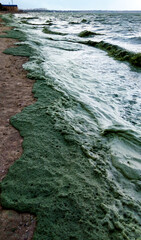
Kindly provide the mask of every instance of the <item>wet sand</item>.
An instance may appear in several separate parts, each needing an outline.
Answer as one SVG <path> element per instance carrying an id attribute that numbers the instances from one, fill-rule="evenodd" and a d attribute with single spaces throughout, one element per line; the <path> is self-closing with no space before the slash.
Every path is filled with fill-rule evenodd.
<path id="1" fill-rule="evenodd" d="M 32 92 L 32 88 L 34 81 L 27 79 L 25 70 L 23 70 L 22 65 L 28 60 L 27 58 L 11 56 L 4 54 L 3 55 L 3 51 L 8 48 L 13 46 L 16 41 L 12 39 L 6 38 L 0 38 L 0 182 L 5 177 L 7 173 L 10 166 L 21 156 L 22 152 L 22 139 L 19 133 L 16 129 L 12 127 L 9 121 L 10 117 L 21 111 L 25 107 L 35 102 Z M 32 239 L 34 230 L 36 224 L 35 217 L 29 214 L 20 214 L 14 211 L 2 209 L 0 204 L 0 240 L 28 240 Z M 3 32 L 9 29 L 8 27 L 2 24 L 2 20 L 0 18 L 0 35 L 4 34 Z"/>

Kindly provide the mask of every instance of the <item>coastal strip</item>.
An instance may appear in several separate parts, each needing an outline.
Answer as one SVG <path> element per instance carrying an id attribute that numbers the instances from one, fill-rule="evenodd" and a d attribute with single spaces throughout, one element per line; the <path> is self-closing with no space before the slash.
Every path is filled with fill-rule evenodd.
<path id="1" fill-rule="evenodd" d="M 34 81 L 30 81 L 26 76 L 27 74 L 25 70 L 23 70 L 22 66 L 28 59 L 24 57 L 10 56 L 3 53 L 4 50 L 14 45 L 16 40 L 8 38 L 1 38 L 0 41 L 0 182 L 6 175 L 10 166 L 20 157 L 23 151 L 22 148 L 22 139 L 18 131 L 9 123 L 9 119 L 14 115 L 19 112 L 25 107 L 36 101 L 33 99 L 32 89 Z M 0 240 L 8 240 L 28 240 L 32 239 L 36 223 L 35 217 L 29 214 L 22 214 L 12 210 L 7 210 L 3 209 L 0 204 Z M 0 17 L 0 36 L 6 31 L 11 29 L 5 25 Z"/>
<path id="2" fill-rule="evenodd" d="M 28 72 L 28 78 L 36 80 L 32 91 L 37 101 L 10 118 L 10 123 L 17 129 L 24 138 L 22 145 L 24 150 L 22 155 L 10 168 L 6 176 L 1 183 L 1 204 L 6 208 L 15 210 L 19 212 L 29 212 L 35 216 L 37 221 L 36 230 L 34 234 L 34 240 L 80 240 L 84 239 L 93 240 L 124 240 L 139 240 L 141 235 L 140 218 L 141 208 L 139 202 L 135 199 L 130 198 L 125 190 L 128 183 L 130 184 L 131 180 L 125 182 L 120 171 L 119 172 L 112 168 L 113 157 L 107 143 L 109 139 L 101 134 L 101 130 L 96 122 L 95 111 L 91 114 L 91 109 L 79 97 L 78 91 L 78 99 L 64 87 L 64 92 L 60 84 L 56 84 L 57 78 L 61 78 L 60 70 L 66 71 L 65 66 L 59 53 L 58 58 L 61 64 L 58 69 L 58 76 L 53 74 L 55 63 L 52 58 L 48 59 L 49 53 L 53 58 L 57 55 L 47 48 L 48 42 L 44 42 L 40 45 L 42 40 L 41 35 L 30 38 L 30 27 L 23 25 L 23 15 L 20 21 L 11 15 L 5 16 L 6 22 L 10 23 L 15 28 L 8 32 L 6 37 L 18 39 L 22 42 L 15 47 L 11 47 L 4 51 L 8 55 L 29 57 L 28 63 L 23 66 Z M 94 122 L 94 125 L 89 124 L 89 119 Z M 140 191 L 140 185 L 138 185 L 136 191 Z M 117 182 L 122 185 L 118 189 Z M 61 84 L 65 85 L 64 77 Z M 136 178 L 134 183 L 136 188 L 137 183 Z M 73 67 L 71 74 L 75 74 Z M 37 17 L 33 14 L 32 19 Z M 78 73 L 80 66 L 78 63 Z M 107 130 L 104 135 L 108 134 Z M 44 68 L 45 64 L 48 68 Z"/>

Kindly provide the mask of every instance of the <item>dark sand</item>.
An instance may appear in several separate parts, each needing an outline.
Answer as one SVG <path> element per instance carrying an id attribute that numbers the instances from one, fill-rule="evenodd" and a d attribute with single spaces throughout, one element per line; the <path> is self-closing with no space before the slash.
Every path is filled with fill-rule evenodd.
<path id="1" fill-rule="evenodd" d="M 21 111 L 25 107 L 31 104 L 35 101 L 33 97 L 32 91 L 32 87 L 34 82 L 26 78 L 26 71 L 22 69 L 22 64 L 26 62 L 27 58 L 11 56 L 2 53 L 4 50 L 12 46 L 16 41 L 12 39 L 0 38 L 0 182 L 5 177 L 7 173 L 9 168 L 14 162 L 17 159 L 21 156 L 22 152 L 22 139 L 18 131 L 11 126 L 9 122 L 10 117 Z M 28 240 L 32 239 L 33 234 L 35 226 L 35 217 L 28 214 L 20 214 L 14 211 L 8 210 L 4 210 L 0 205 L 0 240 Z M 3 34 L 3 31 L 10 29 L 2 24 L 2 20 L 0 18 L 0 34 Z"/>

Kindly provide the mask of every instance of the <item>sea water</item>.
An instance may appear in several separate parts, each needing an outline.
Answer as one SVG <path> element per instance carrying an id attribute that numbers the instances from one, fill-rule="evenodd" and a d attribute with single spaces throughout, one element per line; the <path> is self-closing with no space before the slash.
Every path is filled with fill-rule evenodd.
<path id="1" fill-rule="evenodd" d="M 109 54 L 107 46 L 104 50 L 104 44 L 107 43 L 110 50 L 116 46 L 117 50 L 125 51 L 125 55 L 129 54 L 140 54 L 141 50 L 141 12 L 134 13 L 102 12 L 98 13 L 94 12 L 45 12 L 35 13 L 14 14 L 14 25 L 16 29 L 22 31 L 26 36 L 26 41 L 19 44 L 26 44 L 36 51 L 36 54 L 30 57 L 30 61 L 23 66 L 29 73 L 28 77 L 43 81 L 43 88 L 50 86 L 63 97 L 59 100 L 54 100 L 51 106 L 46 107 L 46 112 L 54 122 L 55 131 L 63 132 L 67 141 L 76 142 L 81 148 L 86 157 L 87 161 L 91 168 L 98 168 L 98 160 L 101 164 L 106 165 L 106 178 L 114 184 L 122 196 L 125 196 L 134 202 L 140 202 L 141 196 L 139 189 L 141 182 L 141 77 L 140 67 L 136 66 L 129 61 L 124 61 L 124 53 L 118 61 L 113 54 Z M 90 46 L 89 41 L 96 43 L 98 47 Z M 102 171 L 102 167 L 99 168 L 98 171 Z M 46 98 L 44 94 L 41 98 Z"/>
<path id="2" fill-rule="evenodd" d="M 116 61 L 111 57 L 107 56 L 105 52 L 79 43 L 80 39 L 79 34 L 84 31 L 89 31 L 95 34 L 86 38 L 98 42 L 103 41 L 123 47 L 127 50 L 137 52 L 141 52 L 141 27 L 140 23 L 141 17 L 140 13 L 107 13 L 103 14 L 97 13 L 63 13 L 35 13 L 16 15 L 16 20 L 20 26 L 22 25 L 22 29 L 28 36 L 28 44 L 37 49 L 41 62 L 40 67 L 43 71 L 45 76 L 50 78 L 56 89 L 62 91 L 69 96 L 70 95 L 78 102 L 83 105 L 83 109 L 75 112 L 71 109 L 66 113 L 65 120 L 77 131 L 82 131 L 89 143 L 96 134 L 107 138 L 107 144 L 110 148 L 113 160 L 113 165 L 117 170 L 122 172 L 124 176 L 130 179 L 141 179 L 141 111 L 141 75 L 139 69 L 134 69 L 127 63 Z M 31 67 L 31 63 L 24 65 L 27 69 L 31 68 L 35 69 L 37 64 L 35 59 Z M 77 122 L 81 118 L 86 121 L 82 125 Z M 44 29 L 50 30 L 45 32 Z"/>

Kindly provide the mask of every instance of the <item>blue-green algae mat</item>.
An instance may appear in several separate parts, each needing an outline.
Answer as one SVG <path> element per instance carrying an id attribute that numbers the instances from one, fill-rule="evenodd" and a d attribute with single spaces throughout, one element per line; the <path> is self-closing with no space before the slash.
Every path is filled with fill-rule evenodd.
<path id="1" fill-rule="evenodd" d="M 78 110 L 83 107 L 80 103 L 76 103 L 73 98 L 66 96 L 51 85 L 50 82 L 41 77 L 39 73 L 30 72 L 28 76 L 36 80 L 33 90 L 34 95 L 37 100 L 35 104 L 27 107 L 20 113 L 11 118 L 11 124 L 18 130 L 24 139 L 23 146 L 24 151 L 22 155 L 9 170 L 8 174 L 1 184 L 1 203 L 5 208 L 23 212 L 28 212 L 37 215 L 37 226 L 33 240 L 125 240 L 139 240 L 141 235 L 140 220 L 141 214 L 139 205 L 118 191 L 113 182 L 108 179 L 107 174 L 108 165 L 106 160 L 111 157 L 106 146 L 105 148 L 100 139 L 98 144 L 93 145 L 93 153 L 99 153 L 100 158 L 95 158 L 80 145 L 79 136 L 64 120 L 62 116 L 69 108 Z M 32 57 L 36 56 L 36 52 L 26 44 L 4 51 L 8 54 Z M 12 31 L 7 33 L 9 37 L 17 38 L 17 33 Z M 20 40 L 25 38 L 22 34 L 18 32 Z M 64 112 L 60 112 L 58 106 L 61 106 Z M 89 162 L 94 159 L 93 168 Z"/>

